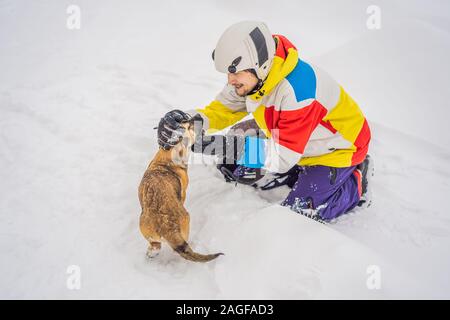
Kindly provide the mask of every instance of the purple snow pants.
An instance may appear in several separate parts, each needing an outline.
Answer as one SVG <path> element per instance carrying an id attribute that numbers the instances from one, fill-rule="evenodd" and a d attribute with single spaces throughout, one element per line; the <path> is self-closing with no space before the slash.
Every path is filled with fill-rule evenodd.
<path id="1" fill-rule="evenodd" d="M 287 198 L 283 201 L 282 205 L 290 207 L 294 211 L 301 213 L 313 210 L 324 220 L 330 220 L 339 216 L 353 209 L 358 203 L 360 199 L 360 192 L 355 171 L 355 166 L 344 168 L 336 168 L 324 166 L 309 166 L 305 167 L 300 167 L 297 180 Z"/>

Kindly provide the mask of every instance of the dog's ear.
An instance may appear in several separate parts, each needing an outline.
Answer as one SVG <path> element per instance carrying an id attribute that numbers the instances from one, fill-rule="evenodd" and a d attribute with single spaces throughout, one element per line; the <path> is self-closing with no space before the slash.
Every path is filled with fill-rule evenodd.
<path id="1" fill-rule="evenodd" d="M 205 133 L 203 127 L 204 121 L 202 116 L 198 113 L 194 116 L 188 121 L 190 125 L 191 126 L 188 128 L 193 130 L 193 134 L 195 140 L 196 139 L 204 135 Z"/>
<path id="2" fill-rule="evenodd" d="M 182 147 L 178 149 L 178 157 L 184 165 L 185 161 L 184 160 L 186 159 L 187 149 L 186 150 L 185 142 L 183 142 L 187 139 L 183 139 L 181 143 L 184 145 Z"/>

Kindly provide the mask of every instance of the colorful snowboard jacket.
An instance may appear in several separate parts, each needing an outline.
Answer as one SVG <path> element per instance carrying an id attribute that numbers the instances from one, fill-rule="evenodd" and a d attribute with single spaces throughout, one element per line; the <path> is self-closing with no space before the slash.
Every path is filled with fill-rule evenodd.
<path id="1" fill-rule="evenodd" d="M 237 122 L 251 112 L 258 125 L 269 139 L 266 144 L 264 168 L 273 172 L 285 172 L 296 164 L 304 166 L 321 165 L 335 167 L 349 167 L 361 163 L 366 156 L 371 136 L 368 124 L 358 105 L 345 91 L 341 86 L 326 73 L 318 68 L 299 59 L 297 49 L 282 35 L 273 35 L 278 47 L 269 74 L 262 88 L 251 96 L 239 97 L 232 86 L 227 85 L 211 104 L 203 108 L 195 110 L 204 117 L 205 127 L 208 131 L 221 130 Z"/>

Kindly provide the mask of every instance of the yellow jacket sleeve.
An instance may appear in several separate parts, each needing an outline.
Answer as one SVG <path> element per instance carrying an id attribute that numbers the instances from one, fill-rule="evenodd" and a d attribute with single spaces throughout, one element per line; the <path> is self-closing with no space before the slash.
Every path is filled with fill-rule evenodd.
<path id="1" fill-rule="evenodd" d="M 194 109 L 201 114 L 204 120 L 204 128 L 209 133 L 223 129 L 234 124 L 249 114 L 247 113 L 245 103 L 245 98 L 237 96 L 232 86 L 227 85 L 208 106 L 204 108 Z"/>

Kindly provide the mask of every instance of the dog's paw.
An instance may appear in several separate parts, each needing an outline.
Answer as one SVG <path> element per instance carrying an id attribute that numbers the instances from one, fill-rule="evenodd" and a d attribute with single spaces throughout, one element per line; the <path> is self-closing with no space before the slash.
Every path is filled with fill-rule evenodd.
<path id="1" fill-rule="evenodd" d="M 146 254 L 146 258 L 148 259 L 152 259 L 159 255 L 160 251 L 161 250 L 147 250 Z"/>

